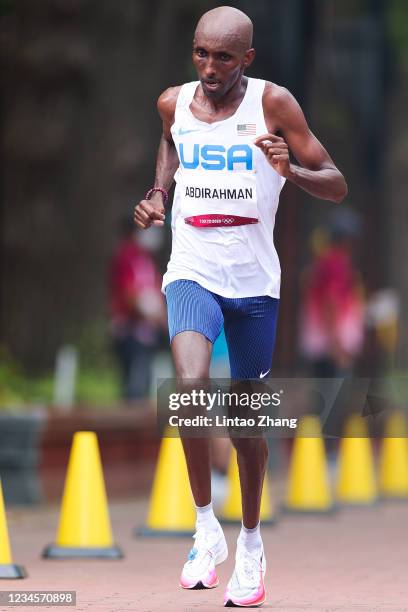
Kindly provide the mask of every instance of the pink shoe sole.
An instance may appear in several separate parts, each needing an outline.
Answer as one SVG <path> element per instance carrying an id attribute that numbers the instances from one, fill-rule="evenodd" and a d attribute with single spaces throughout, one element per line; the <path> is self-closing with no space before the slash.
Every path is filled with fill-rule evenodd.
<path id="1" fill-rule="evenodd" d="M 219 581 L 216 575 L 215 571 L 210 574 L 206 580 L 199 580 L 198 582 L 189 584 L 186 582 L 183 583 L 181 579 L 179 585 L 185 589 L 195 590 L 204 589 L 209 589 L 214 588 L 219 585 Z"/>
<path id="2" fill-rule="evenodd" d="M 224 603 L 224 607 L 258 607 L 262 606 L 265 601 L 266 597 L 266 592 L 264 588 L 262 588 L 261 592 L 251 599 L 234 600 L 229 597 L 231 596 L 226 596 Z"/>

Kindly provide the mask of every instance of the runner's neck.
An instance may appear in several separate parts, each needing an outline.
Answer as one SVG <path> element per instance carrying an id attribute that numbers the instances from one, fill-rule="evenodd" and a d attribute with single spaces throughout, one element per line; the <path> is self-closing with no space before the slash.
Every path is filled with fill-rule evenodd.
<path id="1" fill-rule="evenodd" d="M 247 77 L 242 76 L 239 82 L 235 85 L 219 100 L 212 99 L 204 93 L 201 83 L 197 88 L 190 106 L 191 113 L 199 120 L 210 123 L 226 119 L 235 114 L 245 97 L 249 81 Z"/>

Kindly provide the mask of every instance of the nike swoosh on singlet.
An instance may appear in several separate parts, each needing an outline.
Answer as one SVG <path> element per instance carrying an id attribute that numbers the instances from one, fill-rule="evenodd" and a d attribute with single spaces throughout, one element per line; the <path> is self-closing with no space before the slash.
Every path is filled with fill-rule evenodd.
<path id="1" fill-rule="evenodd" d="M 184 130 L 184 129 L 180 127 L 178 133 L 179 137 L 180 136 L 190 133 L 200 131 L 199 129 L 192 129 Z"/>
<path id="2" fill-rule="evenodd" d="M 262 379 L 263 378 L 267 376 L 270 371 L 270 369 L 268 369 L 264 374 L 262 371 L 259 377 L 260 378 Z"/>

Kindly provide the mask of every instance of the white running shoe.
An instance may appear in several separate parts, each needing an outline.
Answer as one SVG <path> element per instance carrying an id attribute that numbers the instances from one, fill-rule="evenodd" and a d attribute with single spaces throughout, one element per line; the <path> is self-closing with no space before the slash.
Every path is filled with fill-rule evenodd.
<path id="1" fill-rule="evenodd" d="M 266 593 L 264 583 L 264 578 L 266 571 L 266 562 L 263 547 L 261 555 L 253 556 L 243 546 L 237 546 L 235 570 L 228 584 L 224 598 L 224 606 L 229 607 L 254 607 L 261 606 L 265 601 Z"/>
<path id="2" fill-rule="evenodd" d="M 183 568 L 180 579 L 180 587 L 187 589 L 193 589 L 212 588 L 216 587 L 219 583 L 215 570 L 215 566 L 226 560 L 228 556 L 228 549 L 224 534 L 221 527 L 217 530 L 208 531 L 201 527 L 197 531 L 194 535 L 195 543 L 188 556 L 188 559 Z"/>

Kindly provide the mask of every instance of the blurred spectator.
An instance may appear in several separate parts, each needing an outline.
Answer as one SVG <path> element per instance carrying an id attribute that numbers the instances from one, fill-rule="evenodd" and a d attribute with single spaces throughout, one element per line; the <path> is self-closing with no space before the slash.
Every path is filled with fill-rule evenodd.
<path id="1" fill-rule="evenodd" d="M 362 350 L 364 337 L 364 302 L 362 285 L 352 259 L 352 247 L 354 239 L 358 236 L 360 228 L 359 220 L 356 214 L 347 208 L 343 208 L 332 215 L 328 227 L 328 239 L 324 245 L 315 245 L 314 259 L 305 273 L 302 302 L 300 339 L 302 352 L 311 365 L 313 376 L 319 378 L 344 377 L 351 374 L 354 362 Z"/>
<path id="2" fill-rule="evenodd" d="M 230 378 L 230 367 L 228 353 L 228 348 L 225 336 L 224 326 L 220 334 L 213 345 L 210 367 L 210 378 Z"/>
<path id="3" fill-rule="evenodd" d="M 152 362 L 155 350 L 158 346 L 161 332 L 166 326 L 166 317 L 164 299 L 161 290 L 161 277 L 151 254 L 141 238 L 142 234 L 135 226 L 133 220 L 127 218 L 122 221 L 122 238 L 117 247 L 110 264 L 109 279 L 111 322 L 110 327 L 114 347 L 122 373 L 123 387 L 123 398 L 130 400 L 146 397 L 149 392 L 151 377 Z M 153 248 L 155 245 L 153 233 L 151 237 Z"/>
<path id="4" fill-rule="evenodd" d="M 232 445 L 229 438 L 214 437 L 212 440 L 212 460 L 211 481 L 212 499 L 214 507 L 220 510 L 225 500 L 227 492 L 228 482 L 227 473 L 232 449 Z M 213 346 L 210 368 L 210 377 L 213 379 L 229 379 L 231 375 L 228 351 L 224 328 L 222 328 L 221 332 Z"/>
<path id="5" fill-rule="evenodd" d="M 377 368 L 381 372 L 395 367 L 395 362 L 397 347 L 403 336 L 403 332 L 400 319 L 401 309 L 401 304 L 400 297 L 396 289 L 390 288 L 384 288 L 373 293 L 368 301 L 366 311 L 366 321 L 368 329 L 374 331 L 375 335 L 375 341 L 372 352 L 376 357 L 377 364 L 373 363 L 371 366 L 372 372 Z"/>

